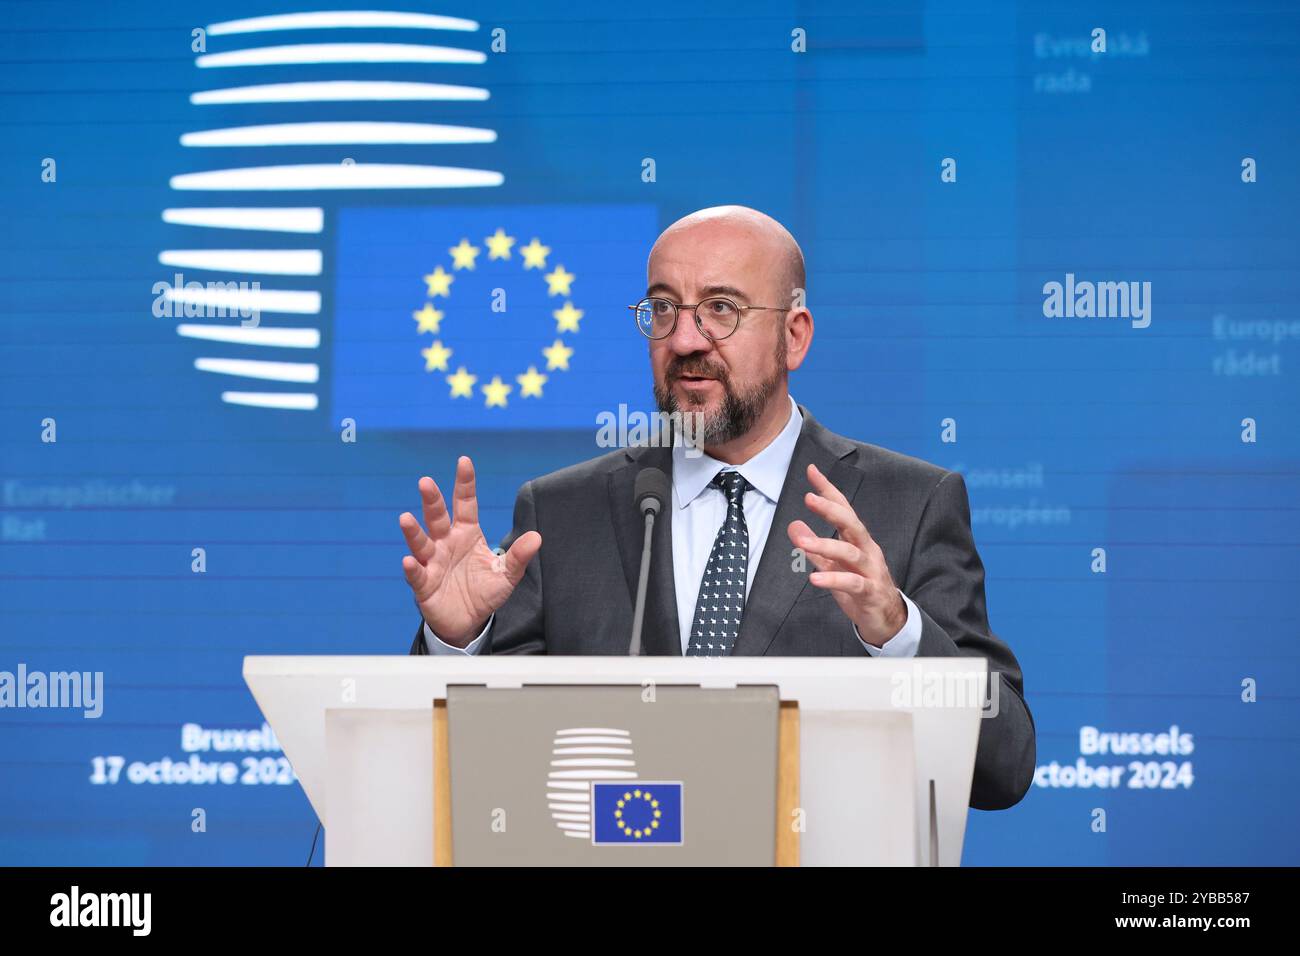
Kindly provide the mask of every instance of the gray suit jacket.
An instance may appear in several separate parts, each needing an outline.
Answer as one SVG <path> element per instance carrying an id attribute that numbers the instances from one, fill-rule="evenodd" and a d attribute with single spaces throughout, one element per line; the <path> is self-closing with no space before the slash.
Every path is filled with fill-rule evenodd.
<path id="1" fill-rule="evenodd" d="M 1023 697 L 1021 668 L 1010 648 L 990 632 L 986 615 L 983 566 L 972 537 L 967 493 L 961 474 L 876 446 L 850 440 L 821 427 L 801 405 L 804 423 L 746 605 L 733 653 L 741 655 L 797 656 L 866 656 L 852 625 L 828 591 L 809 585 L 806 574 L 792 570 L 792 547 L 785 530 L 792 520 L 803 519 L 818 535 L 831 536 L 835 529 L 804 506 L 807 464 L 814 463 L 846 496 L 882 550 L 896 585 L 916 604 L 923 618 L 919 657 L 982 656 L 1001 681 L 998 716 L 982 720 L 970 804 L 976 809 L 1002 809 L 1018 803 L 1031 783 L 1035 762 L 1035 727 Z M 506 548 L 525 530 L 539 530 L 544 544 L 515 591 L 495 614 L 483 652 L 622 656 L 628 650 L 643 533 L 642 520 L 633 501 L 638 470 L 652 465 L 672 476 L 670 449 L 642 447 L 620 450 L 525 483 L 518 495 Z M 642 643 L 647 655 L 682 655 L 672 563 L 671 520 L 657 521 Z M 427 654 L 421 623 L 410 653 Z"/>

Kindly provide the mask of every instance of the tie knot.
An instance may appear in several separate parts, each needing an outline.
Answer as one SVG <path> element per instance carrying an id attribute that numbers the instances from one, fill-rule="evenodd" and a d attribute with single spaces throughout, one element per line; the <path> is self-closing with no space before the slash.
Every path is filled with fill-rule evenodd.
<path id="1" fill-rule="evenodd" d="M 720 471 L 714 478 L 711 484 L 721 489 L 731 504 L 740 504 L 743 500 L 743 495 L 750 485 L 746 479 L 737 471 Z"/>

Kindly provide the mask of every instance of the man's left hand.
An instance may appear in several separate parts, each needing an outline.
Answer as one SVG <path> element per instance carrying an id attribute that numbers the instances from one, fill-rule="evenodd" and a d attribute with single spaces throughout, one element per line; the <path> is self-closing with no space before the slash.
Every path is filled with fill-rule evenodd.
<path id="1" fill-rule="evenodd" d="M 838 531 L 838 538 L 819 538 L 802 519 L 791 522 L 787 530 L 790 540 L 808 556 L 817 570 L 810 575 L 810 584 L 831 591 L 838 605 L 854 624 L 862 640 L 878 648 L 895 636 L 907 623 L 907 607 L 889 572 L 883 553 L 845 497 L 816 466 L 809 464 L 807 474 L 814 491 L 805 495 L 805 503 L 810 511 L 828 521 Z"/>

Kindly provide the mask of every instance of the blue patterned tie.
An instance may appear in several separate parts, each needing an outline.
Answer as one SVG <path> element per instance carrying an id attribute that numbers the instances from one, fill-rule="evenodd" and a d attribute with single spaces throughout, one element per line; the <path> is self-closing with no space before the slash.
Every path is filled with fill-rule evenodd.
<path id="1" fill-rule="evenodd" d="M 721 489 L 727 498 L 728 506 L 726 517 L 716 536 L 702 579 L 686 656 L 725 656 L 731 653 L 739 628 L 745 605 L 749 543 L 748 532 L 743 510 L 743 497 L 750 484 L 737 471 L 720 471 L 709 485 Z"/>

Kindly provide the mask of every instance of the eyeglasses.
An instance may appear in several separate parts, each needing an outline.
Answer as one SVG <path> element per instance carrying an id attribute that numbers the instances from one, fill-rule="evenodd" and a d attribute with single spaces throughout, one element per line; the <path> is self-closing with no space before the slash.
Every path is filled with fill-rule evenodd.
<path id="1" fill-rule="evenodd" d="M 693 310 L 696 324 L 702 335 L 713 341 L 725 339 L 737 330 L 742 311 L 754 310 L 787 312 L 785 307 L 741 306 L 727 297 L 709 297 L 696 304 L 678 304 L 664 298 L 648 297 L 627 308 L 633 311 L 638 330 L 649 339 L 656 340 L 671 336 L 675 330 L 680 311 L 684 309 Z"/>

